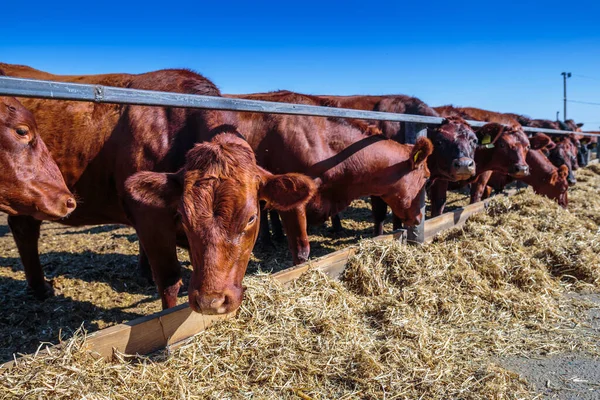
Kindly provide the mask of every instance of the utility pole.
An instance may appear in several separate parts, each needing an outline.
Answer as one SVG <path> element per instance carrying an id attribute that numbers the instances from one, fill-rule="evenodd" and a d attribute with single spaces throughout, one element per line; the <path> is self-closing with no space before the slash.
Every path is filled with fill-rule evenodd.
<path id="1" fill-rule="evenodd" d="M 564 108 L 563 119 L 566 123 L 567 115 L 567 78 L 571 78 L 571 73 L 569 72 L 562 72 L 561 75 L 563 76 L 564 96 Z"/>
<path id="2" fill-rule="evenodd" d="M 559 121 L 559 111 L 556 111 L 556 121 Z"/>

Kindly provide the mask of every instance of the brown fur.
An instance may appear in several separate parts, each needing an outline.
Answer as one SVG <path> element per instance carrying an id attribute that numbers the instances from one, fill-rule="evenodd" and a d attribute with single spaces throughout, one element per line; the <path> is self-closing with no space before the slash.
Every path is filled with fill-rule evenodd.
<path id="1" fill-rule="evenodd" d="M 471 127 L 459 116 L 453 116 L 445 119 L 441 125 L 427 127 L 427 136 L 432 142 L 434 146 L 432 154 L 428 159 L 428 165 L 431 175 L 430 181 L 441 179 L 451 181 L 457 181 L 475 173 L 474 162 L 473 158 L 477 139 Z M 418 98 L 402 95 L 364 96 L 319 96 L 325 99 L 334 101 L 341 107 L 364 110 L 430 116 L 439 117 L 438 113 Z M 405 136 L 405 123 L 389 121 L 370 121 L 380 129 L 383 135 L 400 143 L 406 143 Z M 372 204 L 374 220 L 374 235 L 383 234 L 383 224 L 387 211 L 386 203 L 372 196 Z M 469 169 L 469 175 L 464 175 L 467 168 L 463 166 L 470 163 L 474 166 Z M 394 218 L 394 228 L 400 227 L 399 219 Z M 459 164 L 455 163 L 463 163 L 462 167 L 457 169 Z"/>
<path id="2" fill-rule="evenodd" d="M 491 175 L 488 171 L 495 171 L 509 175 L 517 174 L 522 175 L 528 168 L 526 161 L 526 156 L 530 147 L 541 146 L 542 142 L 531 145 L 520 124 L 511 117 L 498 113 L 471 108 L 459 108 L 451 106 L 435 107 L 435 110 L 443 117 L 459 116 L 466 119 L 487 121 L 494 120 L 476 131 L 480 144 L 486 135 L 490 137 L 491 149 L 480 145 L 475 152 L 477 173 L 476 177 L 468 181 L 463 181 L 459 186 L 471 183 L 471 202 L 479 201 L 484 193 L 486 186 L 479 183 Z M 431 203 L 432 216 L 436 216 L 441 214 L 445 205 L 448 182 L 441 181 L 432 183 L 429 189 Z"/>
<path id="3" fill-rule="evenodd" d="M 67 185 L 83 200 L 77 210 L 61 223 L 72 225 L 120 223 L 134 226 L 148 260 L 165 308 L 174 306 L 181 281 L 181 273 L 176 251 L 176 244 L 189 245 L 194 270 L 188 291 L 190 305 L 194 310 L 209 313 L 220 313 L 234 310 L 240 304 L 243 292 L 241 283 L 259 226 L 251 222 L 259 213 L 258 204 L 260 199 L 269 196 L 262 193 L 262 188 L 267 182 L 284 178 L 271 175 L 258 168 L 251 150 L 231 123 L 236 121 L 232 114 L 224 112 L 162 107 L 127 106 L 32 99 L 25 99 L 25 103 L 34 113 L 46 142 L 65 178 Z M 220 92 L 213 83 L 200 75 L 188 70 L 165 70 L 136 75 L 126 74 L 112 74 L 89 76 L 57 76 L 25 67 L 0 64 L 8 75 L 51 80 L 99 84 L 131 88 L 219 96 Z M 40 298 L 50 294 L 53 289 L 45 282 L 37 251 L 39 222 L 18 217 L 10 220 L 25 268 L 29 284 Z M 294 175 L 285 178 L 300 181 L 297 186 L 306 189 L 301 195 L 296 194 L 287 206 L 302 204 L 313 194 L 315 185 L 308 178 Z"/>
<path id="4" fill-rule="evenodd" d="M 306 227 L 307 223 L 320 223 L 347 207 L 353 199 L 368 195 L 380 195 L 397 215 L 409 224 L 417 223 L 423 217 L 418 206 L 417 196 L 429 174 L 426 161 L 432 150 L 431 142 L 423 137 L 415 146 L 405 145 L 390 141 L 379 135 L 367 136 L 354 123 L 334 118 L 309 117 L 247 113 L 240 113 L 238 117 L 240 129 L 247 134 L 248 141 L 254 150 L 259 164 L 273 173 L 300 172 L 312 176 L 320 182 L 319 188 L 313 199 L 304 207 L 280 213 L 288 236 L 288 242 L 296 263 L 307 260 L 310 249 Z M 276 92 L 235 96 L 251 99 L 317 105 L 323 104 L 321 99 L 292 92 Z"/>
<path id="5" fill-rule="evenodd" d="M 9 97 L 0 97 L 0 172 L 0 210 L 14 216 L 19 215 L 27 215 L 42 219 L 54 220 L 65 217 L 75 209 L 76 202 L 66 185 L 62 176 L 57 166 L 40 135 L 33 115 L 16 99 Z"/>

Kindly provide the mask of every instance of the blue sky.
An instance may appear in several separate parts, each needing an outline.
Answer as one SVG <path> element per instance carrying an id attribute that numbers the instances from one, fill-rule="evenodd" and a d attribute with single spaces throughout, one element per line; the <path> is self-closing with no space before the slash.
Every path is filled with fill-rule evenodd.
<path id="1" fill-rule="evenodd" d="M 562 111 L 562 71 L 573 72 L 569 82 L 569 99 L 599 104 L 568 103 L 568 116 L 586 123 L 588 129 L 600 130 L 600 1 L 584 1 L 424 2 L 351 1 L 331 2 L 310 0 L 298 2 L 283 1 L 139 2 L 69 2 L 39 4 L 12 2 L 2 4 L 4 18 L 0 38 L 0 61 L 28 65 L 54 73 L 77 74 L 116 72 L 142 72 L 161 68 L 182 67 L 194 69 L 214 81 L 224 93 L 245 93 L 283 89 L 318 94 L 373 94 L 400 93 L 414 95 L 433 105 L 452 104 L 523 113 L 534 117 L 554 119 L 556 111 Z"/>

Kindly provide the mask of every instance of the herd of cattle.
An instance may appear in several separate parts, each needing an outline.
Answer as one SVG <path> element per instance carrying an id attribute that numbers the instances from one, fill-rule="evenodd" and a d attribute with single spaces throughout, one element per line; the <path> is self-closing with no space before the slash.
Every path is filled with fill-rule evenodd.
<path id="1" fill-rule="evenodd" d="M 337 214 L 358 198 L 371 195 L 375 234 L 381 234 L 388 205 L 394 214 L 394 224 L 414 225 L 422 221 L 419 194 L 425 186 L 430 197 L 432 217 L 443 213 L 447 190 L 470 184 L 472 202 L 478 201 L 516 179 L 531 185 L 533 189 L 566 207 L 568 187 L 576 182 L 572 171 L 585 164 L 597 138 L 579 135 L 580 124 L 529 119 L 525 116 L 449 106 L 432 108 L 416 98 L 401 95 L 379 96 L 319 96 L 282 91 L 228 97 L 443 117 L 441 125 L 427 127 L 427 137 L 420 137 L 414 145 L 405 144 L 406 124 L 386 121 L 375 122 L 332 118 L 93 103 L 0 97 L 0 138 L 1 142 L 0 209 L 9 214 L 8 222 L 21 257 L 30 291 L 41 300 L 54 293 L 45 278 L 37 251 L 41 220 L 55 220 L 66 225 L 125 224 L 135 228 L 140 242 L 140 271 L 150 271 L 165 308 L 174 307 L 182 281 L 176 246 L 188 247 L 193 269 L 188 290 L 190 308 L 200 313 L 217 314 L 234 311 L 243 299 L 242 280 L 254 245 L 260 233 L 262 240 L 270 241 L 269 221 L 261 209 L 271 210 L 271 221 L 275 235 L 285 231 L 294 264 L 308 260 L 310 249 L 306 224 L 319 224 L 330 218 L 340 228 Z M 216 86 L 204 77 L 188 70 L 164 70 L 141 74 L 113 74 L 86 76 L 64 76 L 49 74 L 29 67 L 0 63 L 0 75 L 17 77 L 215 96 L 222 96 Z M 574 131 L 570 136 L 526 135 L 521 126 L 529 126 Z M 487 125 L 475 130 L 465 120 L 485 121 Z"/>

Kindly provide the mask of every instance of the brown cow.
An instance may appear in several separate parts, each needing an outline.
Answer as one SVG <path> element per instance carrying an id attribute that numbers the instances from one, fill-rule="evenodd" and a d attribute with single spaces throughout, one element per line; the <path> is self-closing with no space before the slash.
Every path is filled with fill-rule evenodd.
<path id="1" fill-rule="evenodd" d="M 557 122 L 561 129 L 564 130 L 575 132 L 574 134 L 568 135 L 568 139 L 574 144 L 576 152 L 576 169 L 579 167 L 584 167 L 588 165 L 589 161 L 590 152 L 589 151 L 593 146 L 588 146 L 589 142 L 586 138 L 583 141 L 587 143 L 582 143 L 582 139 L 587 136 L 579 135 L 578 136 L 577 132 L 582 132 L 583 123 L 575 123 L 571 118 L 563 122 L 558 120 Z"/>
<path id="2" fill-rule="evenodd" d="M 368 195 L 376 195 L 381 197 L 404 223 L 411 225 L 419 223 L 423 217 L 419 207 L 418 195 L 429 175 L 426 161 L 432 150 L 431 142 L 425 138 L 419 139 L 416 145 L 403 145 L 379 135 L 369 136 L 348 121 L 336 118 L 308 117 L 243 113 L 238 116 L 240 129 L 248 133 L 248 140 L 256 154 L 258 164 L 274 173 L 300 172 L 316 178 L 320 181 L 319 189 L 313 199 L 305 206 L 281 214 L 295 264 L 308 259 L 310 248 L 306 228 L 307 223 L 322 223 L 348 206 L 353 199 Z M 270 93 L 234 96 L 241 98 L 315 105 L 321 105 L 323 100 L 316 97 L 288 92 Z"/>
<path id="3" fill-rule="evenodd" d="M 544 152 L 544 154 L 554 166 L 559 167 L 563 165 L 567 166 L 568 172 L 567 181 L 571 186 L 576 184 L 576 179 L 573 171 L 578 169 L 576 154 L 577 156 L 577 150 L 574 143 L 567 137 L 564 136 L 557 139 L 552 148 Z"/>
<path id="4" fill-rule="evenodd" d="M 0 210 L 12 216 L 21 215 L 29 215 L 42 220 L 56 220 L 67 216 L 76 208 L 76 201 L 66 185 L 60 171 L 39 134 L 34 117 L 20 102 L 11 97 L 0 97 L 0 171 Z"/>
<path id="5" fill-rule="evenodd" d="M 540 150 L 531 150 L 527 155 L 527 161 L 531 168 L 531 173 L 529 176 L 519 179 L 532 187 L 535 193 L 543 195 L 556 201 L 562 208 L 567 208 L 568 204 L 568 189 L 569 185 L 567 178 L 569 173 L 566 164 L 556 168 Z M 512 177 L 494 172 L 486 183 L 497 192 L 501 192 L 507 184 L 514 180 Z"/>
<path id="6" fill-rule="evenodd" d="M 432 155 L 428 159 L 428 167 L 431 173 L 430 182 L 438 179 L 453 181 L 468 179 L 475 174 L 475 167 L 474 154 L 477 143 L 477 137 L 466 121 L 458 116 L 445 118 L 441 125 L 427 127 L 427 137 L 432 141 L 434 148 Z M 336 102 L 340 107 L 365 110 L 439 117 L 438 113 L 418 98 L 402 95 L 366 96 L 354 95 L 356 96 L 319 96 Z M 390 121 L 373 121 L 381 131 L 384 136 L 400 143 L 406 143 L 405 132 L 405 123 Z M 374 234 L 379 235 L 383 233 L 383 223 L 387 213 L 387 204 L 377 196 L 372 196 L 371 201 L 374 220 Z M 399 218 L 394 217 L 394 229 L 400 228 Z"/>
<path id="7" fill-rule="evenodd" d="M 471 202 L 480 201 L 486 185 L 478 185 L 477 183 L 491 174 L 482 174 L 487 171 L 496 171 L 517 177 L 523 177 L 529 175 L 529 167 L 526 162 L 526 155 L 530 147 L 538 149 L 546 145 L 550 138 L 529 140 L 516 120 L 504 115 L 487 111 L 479 113 L 473 113 L 471 108 L 455 108 L 451 106 L 433 108 L 444 117 L 455 116 L 476 120 L 483 114 L 489 119 L 506 122 L 508 126 L 496 122 L 488 123 L 476 131 L 480 144 L 475 153 L 475 159 L 477 171 L 477 177 L 460 183 L 459 186 L 471 183 Z M 448 182 L 444 181 L 433 182 L 429 189 L 432 216 L 436 216 L 441 214 L 445 205 Z"/>
<path id="8" fill-rule="evenodd" d="M 230 312 L 236 309 L 242 300 L 243 290 L 241 283 L 258 230 L 259 200 L 264 200 L 273 208 L 285 210 L 305 203 L 315 191 L 315 185 L 311 179 L 296 174 L 272 175 L 257 166 L 251 149 L 234 127 L 228 124 L 232 116 L 225 112 L 162 107 L 128 106 L 29 99 L 24 101 L 35 114 L 43 136 L 65 178 L 67 185 L 83 200 L 72 215 L 61 222 L 70 225 L 119 223 L 133 226 L 148 259 L 164 308 L 174 307 L 181 282 L 181 268 L 177 259 L 176 244 L 189 245 L 193 271 L 188 292 L 190 306 L 196 311 L 211 314 Z M 121 74 L 69 77 L 51 75 L 23 67 L 1 64 L 7 75 L 123 86 L 131 88 L 220 96 L 219 91 L 212 82 L 193 72 L 185 70 L 165 70 L 136 75 Z M 28 282 L 36 295 L 42 298 L 52 293 L 52 288 L 44 279 L 37 248 L 40 222 L 32 218 L 11 217 L 9 222 L 23 262 Z"/>

